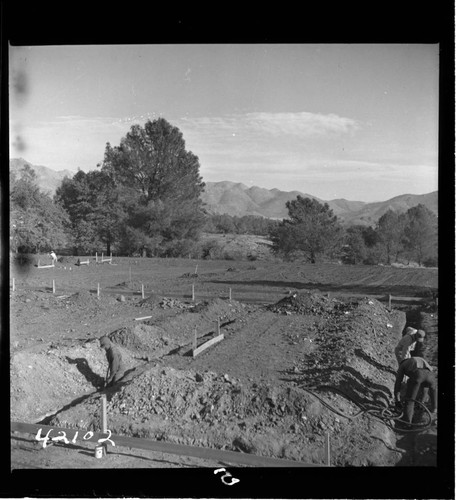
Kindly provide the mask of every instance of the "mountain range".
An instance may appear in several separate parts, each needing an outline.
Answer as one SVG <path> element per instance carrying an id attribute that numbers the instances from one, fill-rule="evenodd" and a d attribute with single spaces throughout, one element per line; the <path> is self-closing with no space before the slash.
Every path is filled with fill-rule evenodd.
<path id="1" fill-rule="evenodd" d="M 438 191 L 420 195 L 405 194 L 394 197 L 385 201 L 373 202 L 352 201 L 344 199 L 323 200 L 310 194 L 297 191 L 282 191 L 278 189 L 268 189 L 255 186 L 249 187 L 243 184 L 229 181 L 206 182 L 205 190 L 201 196 L 208 214 L 226 214 L 234 216 L 254 215 L 277 219 L 287 218 L 286 202 L 295 198 L 299 195 L 315 199 L 321 203 L 327 203 L 342 224 L 347 225 L 357 224 L 368 225 L 374 225 L 383 214 L 390 209 L 400 212 L 405 212 L 410 208 L 419 204 L 423 204 L 436 214 L 438 213 Z M 24 165 L 29 165 L 36 173 L 38 186 L 43 190 L 53 195 L 65 176 L 72 177 L 75 173 L 68 170 L 55 171 L 45 166 L 35 166 L 23 159 L 10 159 L 10 170 L 18 172 L 22 169 Z"/>

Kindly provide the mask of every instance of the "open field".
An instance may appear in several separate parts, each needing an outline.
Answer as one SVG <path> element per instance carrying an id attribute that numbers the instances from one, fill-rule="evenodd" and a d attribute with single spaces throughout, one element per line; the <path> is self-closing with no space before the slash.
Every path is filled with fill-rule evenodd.
<path id="1" fill-rule="evenodd" d="M 89 266 L 75 266 L 76 258 L 66 257 L 53 268 L 11 267 L 15 290 L 11 289 L 11 421 L 39 423 L 61 428 L 100 431 L 100 394 L 107 394 L 108 428 L 115 434 L 189 446 L 233 451 L 318 465 L 323 465 L 325 438 L 330 437 L 332 466 L 436 465 L 436 426 L 417 433 L 401 432 L 378 412 L 391 402 L 396 366 L 393 350 L 406 323 L 427 330 L 426 357 L 437 372 L 438 313 L 431 293 L 437 290 L 437 269 L 326 265 L 254 261 L 199 261 L 188 259 L 143 259 L 113 258 L 113 264 L 95 264 L 93 256 Z M 68 461 L 68 467 L 211 467 L 218 462 L 149 452 L 111 448 L 104 460 L 95 459 L 91 442 L 72 450 L 62 443 L 40 451 L 29 434 L 17 433 L 12 441 L 12 468 L 60 468 Z M 102 384 L 107 361 L 96 339 L 107 334 L 121 351 L 128 370 L 120 384 L 104 391 Z M 219 324 L 223 339 L 194 358 L 191 354 L 196 331 L 198 347 L 216 336 Z"/>

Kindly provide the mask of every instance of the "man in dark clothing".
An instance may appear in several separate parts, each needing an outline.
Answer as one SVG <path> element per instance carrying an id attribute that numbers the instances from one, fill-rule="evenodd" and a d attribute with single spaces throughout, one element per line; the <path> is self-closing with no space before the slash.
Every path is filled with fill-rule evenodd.
<path id="1" fill-rule="evenodd" d="M 125 366 L 121 356 L 120 352 L 112 343 L 107 336 L 100 339 L 100 346 L 105 349 L 108 363 L 108 368 L 106 376 L 106 382 L 105 387 L 109 387 L 113 385 L 119 381 L 123 376 L 125 372 Z"/>
<path id="2" fill-rule="evenodd" d="M 400 404 L 400 399 L 401 385 L 405 375 L 408 377 L 405 398 L 405 407 L 404 412 L 406 421 L 412 424 L 415 402 L 421 387 L 423 390 L 420 398 L 420 402 L 424 402 L 429 393 L 430 399 L 430 409 L 431 413 L 435 414 L 437 407 L 437 384 L 435 375 L 431 367 L 423 357 L 412 357 L 402 361 L 397 372 L 394 390 L 394 395 L 396 404 Z"/>

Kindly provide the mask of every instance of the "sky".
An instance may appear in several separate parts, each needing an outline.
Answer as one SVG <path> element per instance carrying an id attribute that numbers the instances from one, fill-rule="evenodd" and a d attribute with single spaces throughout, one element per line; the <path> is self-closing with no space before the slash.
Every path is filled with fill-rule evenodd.
<path id="1" fill-rule="evenodd" d="M 439 46 L 435 44 L 191 44 L 158 45 L 9 46 L 10 159 L 21 157 L 35 165 L 43 165 L 54 170 L 94 170 L 103 159 L 106 143 L 116 146 L 133 125 L 162 117 L 182 132 L 186 147 L 199 158 L 201 175 L 205 182 L 229 181 L 286 191 L 296 190 L 327 200 L 339 198 L 366 202 L 383 201 L 402 194 L 423 194 L 438 190 L 438 96 Z"/>

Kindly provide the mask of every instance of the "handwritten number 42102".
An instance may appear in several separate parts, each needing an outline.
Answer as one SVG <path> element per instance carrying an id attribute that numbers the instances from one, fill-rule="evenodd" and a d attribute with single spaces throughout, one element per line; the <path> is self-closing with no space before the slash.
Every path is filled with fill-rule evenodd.
<path id="1" fill-rule="evenodd" d="M 43 441 L 42 445 L 45 449 L 49 440 L 49 434 L 55 429 L 50 429 L 44 437 L 41 437 L 42 428 L 40 428 L 36 434 L 35 439 L 39 442 Z M 66 431 L 57 431 L 62 435 L 51 438 L 51 441 L 55 442 L 62 441 L 66 444 L 70 443 L 69 439 L 66 436 Z M 111 435 L 111 431 L 107 430 L 109 435 L 105 438 L 100 438 L 97 442 L 101 444 L 108 441 L 113 447 L 116 444 L 110 439 Z M 83 440 L 88 440 L 92 438 L 94 434 L 92 431 L 88 431 L 83 435 Z M 71 443 L 75 443 L 79 432 L 77 430 L 71 442 Z"/>

